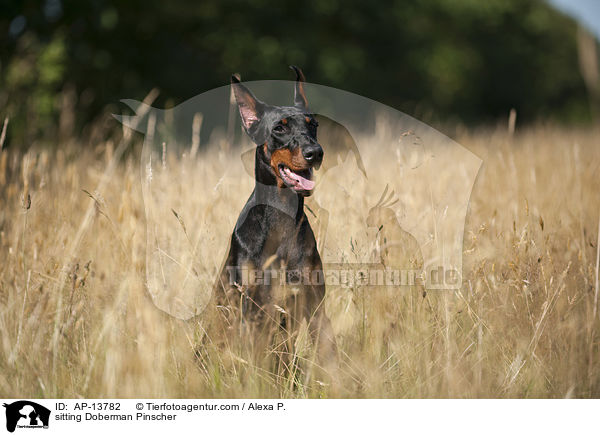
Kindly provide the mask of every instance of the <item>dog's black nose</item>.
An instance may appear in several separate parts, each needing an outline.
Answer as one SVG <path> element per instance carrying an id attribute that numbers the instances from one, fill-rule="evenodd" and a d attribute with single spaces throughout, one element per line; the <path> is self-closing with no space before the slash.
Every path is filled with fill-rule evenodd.
<path id="1" fill-rule="evenodd" d="M 317 165 L 321 163 L 323 158 L 323 151 L 322 147 L 318 144 L 310 144 L 302 147 L 302 154 L 307 162 L 313 165 Z"/>

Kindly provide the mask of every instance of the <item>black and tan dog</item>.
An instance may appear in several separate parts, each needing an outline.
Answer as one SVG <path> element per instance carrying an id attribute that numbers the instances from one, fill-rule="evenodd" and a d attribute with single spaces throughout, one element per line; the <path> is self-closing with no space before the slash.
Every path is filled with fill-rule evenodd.
<path id="1" fill-rule="evenodd" d="M 312 170 L 317 170 L 322 162 L 324 152 L 317 140 L 317 123 L 309 110 L 303 86 L 304 76 L 299 68 L 291 67 L 296 73 L 294 106 L 273 106 L 260 101 L 233 75 L 231 81 L 244 130 L 256 145 L 255 158 L 255 188 L 239 217 L 232 235 L 229 251 L 216 291 L 217 302 L 223 313 L 235 313 L 236 321 L 228 321 L 231 328 L 235 324 L 251 330 L 250 338 L 264 344 L 264 336 L 276 331 L 285 331 L 288 337 L 293 337 L 303 319 L 307 321 L 311 339 L 321 360 L 336 360 L 336 347 L 333 331 L 324 309 L 325 284 L 322 265 L 314 235 L 304 210 L 304 198 L 312 193 L 315 186 Z"/>

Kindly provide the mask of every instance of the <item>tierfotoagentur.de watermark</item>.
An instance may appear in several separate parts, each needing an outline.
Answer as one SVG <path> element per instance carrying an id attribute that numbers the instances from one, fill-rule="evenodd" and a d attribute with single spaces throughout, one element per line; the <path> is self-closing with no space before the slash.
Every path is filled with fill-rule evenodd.
<path id="1" fill-rule="evenodd" d="M 266 259 L 257 267 L 226 269 L 229 284 L 238 286 L 267 285 L 286 283 L 286 287 L 324 282 L 327 288 L 422 288 L 426 290 L 455 290 L 461 287 L 464 224 L 472 187 L 482 162 L 471 152 L 426 124 L 378 102 L 341 90 L 304 82 L 304 89 L 310 103 L 311 115 L 318 124 L 317 139 L 324 152 L 322 164 L 313 174 L 314 192 L 304 200 L 304 209 L 313 231 L 323 266 L 323 271 L 288 270 L 278 260 Z M 293 201 L 269 203 L 270 198 L 277 198 L 277 186 L 261 185 L 261 190 L 270 194 L 248 198 L 258 182 L 254 176 L 256 146 L 242 130 L 240 117 L 231 86 L 225 86 L 201 94 L 171 109 L 161 110 L 139 101 L 122 100 L 135 114 L 116 116 L 123 124 L 144 134 L 140 171 L 146 218 L 146 287 L 155 305 L 176 318 L 188 319 L 201 313 L 210 302 L 214 286 L 224 265 L 233 228 L 243 225 L 251 207 L 273 206 L 292 217 L 298 207 Z M 295 85 L 294 81 L 243 82 L 260 100 L 283 106 L 288 105 Z"/>

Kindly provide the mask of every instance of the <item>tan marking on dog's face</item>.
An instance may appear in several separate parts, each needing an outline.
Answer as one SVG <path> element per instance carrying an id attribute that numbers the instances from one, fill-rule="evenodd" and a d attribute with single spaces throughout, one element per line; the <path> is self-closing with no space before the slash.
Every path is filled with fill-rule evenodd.
<path id="1" fill-rule="evenodd" d="M 289 122 L 288 121 L 287 118 L 283 118 L 282 120 L 281 118 L 281 123 L 285 125 Z"/>
<path id="2" fill-rule="evenodd" d="M 305 170 L 310 167 L 302 155 L 300 147 L 298 147 L 293 151 L 291 151 L 287 148 L 283 148 L 273 151 L 270 162 L 272 168 L 277 178 L 277 183 L 278 187 L 284 187 L 285 184 L 281 178 L 278 167 L 282 164 L 295 172 Z"/>

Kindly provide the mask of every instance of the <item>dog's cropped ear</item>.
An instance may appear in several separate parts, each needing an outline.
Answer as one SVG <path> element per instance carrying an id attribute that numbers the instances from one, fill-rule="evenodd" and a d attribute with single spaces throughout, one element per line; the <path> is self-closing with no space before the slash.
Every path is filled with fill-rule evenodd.
<path id="1" fill-rule="evenodd" d="M 240 83 L 239 75 L 231 75 L 231 83 L 242 121 L 243 126 L 247 133 L 251 136 L 250 131 L 251 127 L 259 123 L 264 113 L 265 104 L 256 98 L 249 89 Z"/>
<path id="2" fill-rule="evenodd" d="M 304 90 L 304 86 L 305 78 L 303 73 L 300 68 L 293 65 L 289 66 L 296 74 L 296 81 L 294 102 L 295 106 L 304 110 L 308 109 L 308 102 Z"/>

